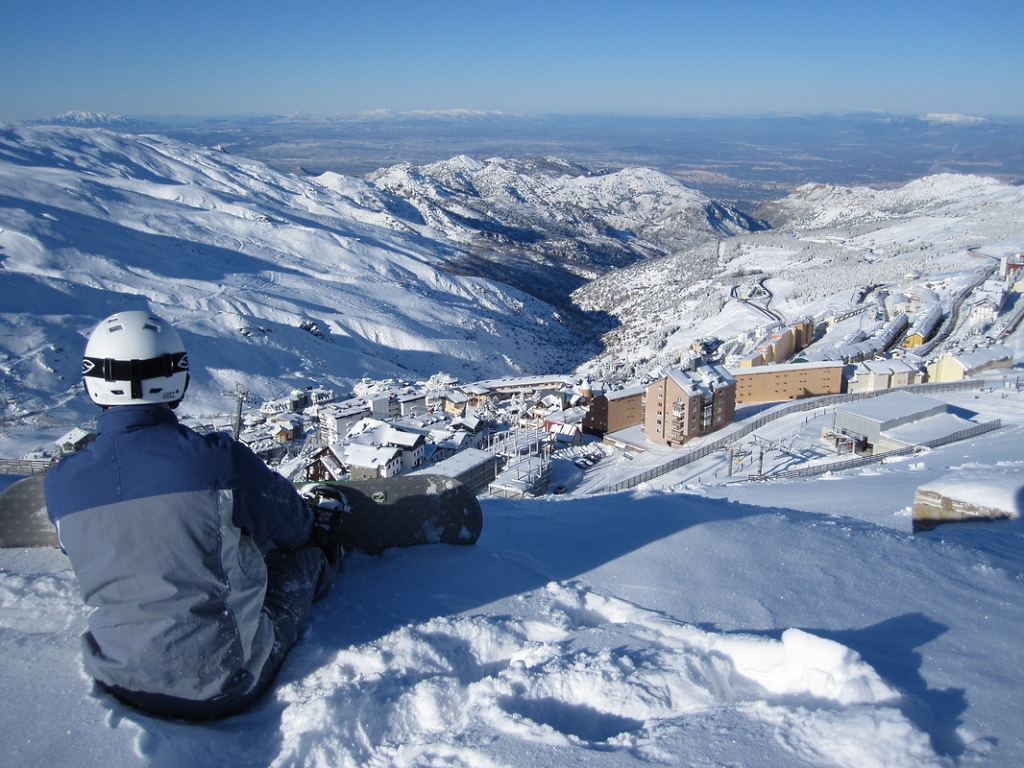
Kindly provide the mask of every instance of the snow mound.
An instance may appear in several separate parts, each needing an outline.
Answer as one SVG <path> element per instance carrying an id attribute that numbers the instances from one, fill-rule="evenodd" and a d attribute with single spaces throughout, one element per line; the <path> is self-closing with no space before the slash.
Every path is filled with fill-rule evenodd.
<path id="1" fill-rule="evenodd" d="M 308 675 L 279 689 L 277 697 L 286 707 L 281 727 L 282 751 L 274 765 L 364 765 L 490 765 L 474 747 L 484 733 L 545 745 L 631 751 L 655 759 L 664 730 L 679 727 L 676 719 L 730 707 L 773 731 L 777 739 L 801 759 L 833 765 L 866 766 L 926 765 L 933 755 L 927 738 L 899 712 L 900 695 L 850 648 L 797 629 L 786 629 L 780 638 L 709 632 L 571 581 L 553 583 L 520 597 L 526 619 L 477 615 L 442 617 L 401 628 L 373 642 L 341 649 Z M 620 634 L 624 644 L 607 643 L 607 636 Z"/>
<path id="2" fill-rule="evenodd" d="M 282 669 L 275 688 L 252 709 L 223 721 L 196 724 L 162 720 L 132 710 L 95 688 L 82 669 L 79 637 L 87 617 L 68 563 L 57 549 L 0 550 L 0 649 L 5 659 L 3 683 L 10 696 L 0 718 L 18 738 L 19 764 L 119 767 L 192 765 L 357 766 L 711 765 L 896 767 L 1020 764 L 1020 724 L 1011 703 L 1020 689 L 1019 610 L 1022 540 L 1018 519 L 995 526 L 951 526 L 916 537 L 826 513 L 836 485 L 782 483 L 760 489 L 761 503 L 800 498 L 799 487 L 817 487 L 811 513 L 657 492 L 527 501 L 486 499 L 487 534 L 475 547 L 422 547 L 349 557 L 345 574 L 317 610 Z M 901 504 L 889 477 L 856 477 L 859 495 Z"/>

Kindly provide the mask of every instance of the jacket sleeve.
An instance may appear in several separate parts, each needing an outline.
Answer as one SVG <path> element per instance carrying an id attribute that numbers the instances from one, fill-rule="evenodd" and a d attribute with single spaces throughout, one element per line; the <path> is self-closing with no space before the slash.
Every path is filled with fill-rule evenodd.
<path id="1" fill-rule="evenodd" d="M 294 549 L 309 543 L 312 531 L 312 512 L 290 482 L 281 475 L 271 469 L 245 445 L 232 441 L 235 467 L 233 520 L 235 524 L 249 533 L 264 552 L 274 547 Z"/>

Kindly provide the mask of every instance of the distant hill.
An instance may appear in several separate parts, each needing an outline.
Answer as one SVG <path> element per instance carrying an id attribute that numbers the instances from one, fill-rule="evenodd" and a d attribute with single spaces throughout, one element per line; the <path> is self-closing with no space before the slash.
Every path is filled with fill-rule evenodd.
<path id="1" fill-rule="evenodd" d="M 557 157 L 591 168 L 619 169 L 636 165 L 656 169 L 718 201 L 743 202 L 746 210 L 766 201 L 779 199 L 805 183 L 825 183 L 840 186 L 891 185 L 942 172 L 988 175 L 1009 183 L 1024 182 L 1024 119 L 941 114 L 915 115 L 868 113 L 723 116 L 591 115 L 538 115 L 456 111 L 399 113 L 382 111 L 341 115 L 299 115 L 164 121 L 159 128 L 145 129 L 207 146 L 228 146 L 232 151 L 286 170 L 297 166 L 358 176 L 406 162 L 419 166 L 445 161 L 458 152 L 480 160 L 497 156 L 506 158 Z"/>
<path id="2" fill-rule="evenodd" d="M 104 113 L 97 113 L 78 111 L 70 111 L 60 115 L 32 123 L 42 125 L 106 128 L 113 130 L 132 132 L 151 129 L 155 127 L 153 123 L 136 120 L 119 115 L 111 115 Z"/>

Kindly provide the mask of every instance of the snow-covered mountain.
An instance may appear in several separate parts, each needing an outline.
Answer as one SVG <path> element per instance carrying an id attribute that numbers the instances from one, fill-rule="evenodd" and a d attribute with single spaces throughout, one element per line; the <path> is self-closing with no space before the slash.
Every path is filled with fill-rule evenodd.
<path id="1" fill-rule="evenodd" d="M 457 158 L 424 166 L 398 165 L 360 179 L 329 173 L 312 178 L 283 174 L 257 162 L 155 136 L 130 136 L 97 129 L 33 126 L 0 129 L 0 370 L 12 413 L 42 413 L 74 424 L 87 408 L 78 396 L 78 357 L 84 336 L 98 319 L 121 308 L 149 307 L 178 324 L 192 352 L 195 383 L 186 407 L 196 414 L 223 412 L 239 382 L 258 397 L 278 397 L 292 387 L 317 383 L 347 391 L 361 377 L 424 379 L 440 370 L 468 379 L 537 372 L 572 372 L 620 380 L 678 360 L 695 338 L 748 332 L 772 319 L 796 319 L 847 304 L 860 285 L 898 284 L 910 268 L 937 275 L 975 270 L 990 257 L 1024 245 L 1024 190 L 982 177 L 939 175 L 891 189 L 805 186 L 762 212 L 777 228 L 761 233 L 759 223 L 647 168 L 600 173 L 553 158 L 522 160 Z M 759 309 L 733 295 L 755 281 L 769 291 L 770 307 Z M 614 319 L 602 353 L 597 341 L 600 318 Z"/>
<path id="2" fill-rule="evenodd" d="M 806 185 L 758 212 L 775 227 L 768 231 L 740 235 L 637 264 L 592 281 L 575 292 L 574 298 L 583 309 L 615 316 L 619 324 L 605 336 L 605 351 L 579 369 L 589 375 L 624 379 L 678 361 L 693 341 L 711 335 L 726 340 L 771 324 L 825 315 L 851 305 L 863 285 L 901 286 L 908 274 L 920 274 L 925 284 L 959 283 L 952 275 L 972 275 L 991 270 L 1002 256 L 1024 249 L 1024 188 L 984 177 L 940 174 L 888 189 Z M 769 300 L 761 308 L 736 299 L 735 293 L 760 284 Z"/>
<path id="3" fill-rule="evenodd" d="M 1007 237 L 1019 229 L 1016 217 L 1007 217 L 1003 204 L 1013 204 L 1021 199 L 1021 189 L 987 177 L 955 174 L 936 174 L 897 187 L 882 189 L 815 184 L 802 185 L 784 199 L 762 206 L 761 213 L 775 226 L 801 231 L 840 226 L 847 227 L 921 216 L 933 216 L 948 220 L 953 219 L 977 220 L 988 228 L 1002 224 Z"/>
<path id="4" fill-rule="evenodd" d="M 577 262 L 591 276 L 602 267 L 621 266 L 644 256 L 674 249 L 713 237 L 731 236 L 764 227 L 759 222 L 734 209 L 715 202 L 661 172 L 639 166 L 612 172 L 597 172 L 557 158 L 517 160 L 494 158 L 482 162 L 461 155 L 449 161 L 416 167 L 405 164 L 376 172 L 369 177 L 378 187 L 404 197 L 454 237 L 470 237 L 481 232 L 502 235 L 514 242 L 518 232 L 528 233 L 529 239 L 520 244 L 541 254 L 554 253 Z"/>
<path id="5" fill-rule="evenodd" d="M 408 201 L 434 229 L 464 246 L 460 267 L 481 275 L 502 275 L 502 279 L 571 311 L 567 305 L 568 291 L 610 270 L 664 255 L 708 241 L 764 228 L 763 224 L 737 210 L 714 201 L 656 170 L 639 167 L 597 172 L 557 158 L 510 159 L 494 158 L 482 161 L 463 156 L 447 161 L 418 166 L 403 164 L 375 172 L 368 177 L 379 188 Z"/>
<path id="6" fill-rule="evenodd" d="M 570 369 L 594 350 L 593 335 L 567 321 L 554 305 L 500 281 L 470 274 L 474 258 L 486 250 L 486 261 L 500 264 L 502 252 L 524 249 L 538 254 L 558 229 L 567 244 L 586 228 L 591 272 L 658 252 L 629 228 L 657 227 L 640 204 L 622 210 L 631 196 L 653 201 L 673 188 L 673 211 L 686 199 L 705 206 L 708 201 L 656 173 L 638 171 L 587 178 L 579 168 L 563 178 L 552 172 L 534 178 L 499 161 L 476 165 L 460 159 L 416 173 L 408 168 L 381 173 L 374 183 L 330 173 L 313 179 L 280 174 L 260 164 L 155 136 L 128 136 L 101 130 L 35 126 L 0 131 L 0 250 L 4 270 L 0 274 L 0 362 L 7 392 L 19 412 L 52 410 L 73 395 L 83 335 L 98 319 L 121 308 L 149 307 L 179 325 L 191 350 L 196 384 L 190 400 L 197 411 L 218 411 L 221 393 L 242 382 L 256 395 L 275 396 L 288 387 L 315 382 L 347 389 L 362 376 L 424 378 L 440 370 L 469 379 L 509 374 Z M 459 167 L 478 189 L 504 175 L 506 195 L 530 198 L 486 214 L 487 199 L 466 191 L 462 205 L 430 175 L 453 180 Z M 541 273 L 532 280 L 520 272 L 518 280 L 538 294 L 558 292 L 537 287 L 554 276 Z M 571 182 L 588 191 L 586 204 L 571 203 Z M 429 195 L 400 182 L 417 178 Z M 673 213 L 651 206 L 663 220 Z"/>

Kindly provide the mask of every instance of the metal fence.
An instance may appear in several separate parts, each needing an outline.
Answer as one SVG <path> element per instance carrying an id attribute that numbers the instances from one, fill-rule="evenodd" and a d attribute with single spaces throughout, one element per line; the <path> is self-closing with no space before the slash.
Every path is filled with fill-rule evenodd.
<path id="1" fill-rule="evenodd" d="M 6 474 L 24 476 L 41 474 L 45 474 L 53 462 L 48 460 L 11 459 L 0 458 L 0 474 Z"/>
<path id="2" fill-rule="evenodd" d="M 897 389 L 921 393 L 934 393 L 982 389 L 993 384 L 982 380 L 964 380 L 962 381 L 911 385 L 879 391 L 829 395 L 801 400 L 775 407 L 763 415 L 731 430 L 720 438 L 654 467 L 611 485 L 594 490 L 592 494 L 615 492 L 632 488 L 699 460 L 736 442 L 743 437 L 776 420 L 795 413 L 808 411 L 876 397 L 893 391 Z M 974 428 L 964 431 L 978 434 L 1000 427 L 998 421 L 989 423 L 997 426 L 979 425 L 988 428 L 973 432 Z M 848 462 L 838 462 L 849 468 L 854 467 Z M 888 452 L 882 456 L 894 456 L 897 452 Z M 945 441 L 952 442 L 954 436 L 949 436 Z M 784 477 L 783 472 L 772 477 Z"/>

